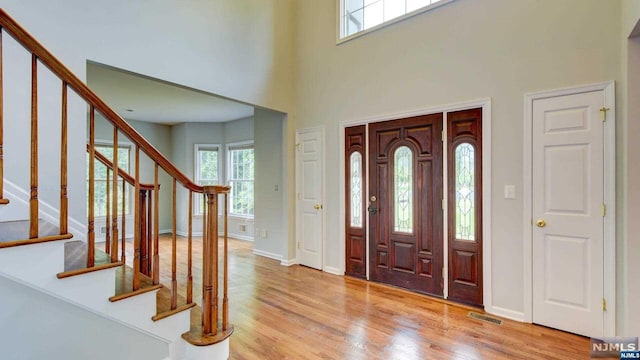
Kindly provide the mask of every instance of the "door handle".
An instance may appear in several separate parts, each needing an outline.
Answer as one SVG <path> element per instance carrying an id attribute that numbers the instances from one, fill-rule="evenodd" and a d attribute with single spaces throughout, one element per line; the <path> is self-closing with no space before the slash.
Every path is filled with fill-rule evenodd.
<path id="1" fill-rule="evenodd" d="M 372 205 L 368 207 L 368 210 L 371 215 L 375 215 L 377 213 L 377 209 L 376 206 Z"/>
<path id="2" fill-rule="evenodd" d="M 323 208 L 324 207 L 320 204 L 315 204 L 314 207 L 315 210 L 319 210 Z"/>
<path id="3" fill-rule="evenodd" d="M 545 227 L 546 225 L 546 221 L 542 219 L 538 219 L 540 220 L 537 220 L 536 225 L 541 228 Z"/>

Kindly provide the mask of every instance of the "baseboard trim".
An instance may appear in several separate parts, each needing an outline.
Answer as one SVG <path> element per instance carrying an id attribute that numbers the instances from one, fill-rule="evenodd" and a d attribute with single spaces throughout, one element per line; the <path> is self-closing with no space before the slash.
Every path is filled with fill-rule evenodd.
<path id="1" fill-rule="evenodd" d="M 345 274 L 339 269 L 334 267 L 326 266 L 323 269 L 323 271 L 328 273 L 340 276 L 342 276 Z"/>
<path id="2" fill-rule="evenodd" d="M 485 312 L 494 315 L 506 318 L 512 320 L 520 322 L 525 322 L 524 317 L 524 313 L 500 307 L 492 306 L 485 306 Z"/>
<path id="3" fill-rule="evenodd" d="M 260 256 L 266 257 L 272 259 L 280 261 L 282 261 L 282 257 L 281 255 L 269 252 L 256 249 L 254 249 L 253 252 L 253 254 Z"/>
<path id="4" fill-rule="evenodd" d="M 229 238 L 232 238 L 240 240 L 253 242 L 254 238 L 250 236 L 249 236 L 230 233 L 228 234 Z M 179 236 L 186 237 L 188 236 L 188 232 L 177 230 L 176 233 Z M 199 232 L 192 232 L 192 236 L 201 237 L 203 233 L 201 231 Z M 218 236 L 223 236 L 224 234 L 223 232 L 219 232 Z M 173 232 L 170 230 L 168 230 L 168 234 L 169 233 Z M 159 233 L 163 233 L 162 231 Z"/>
<path id="5" fill-rule="evenodd" d="M 280 264 L 283 266 L 288 266 L 286 267 L 292 266 L 298 264 L 298 260 L 295 258 L 291 258 L 293 259 L 286 260 L 282 259 Z"/>
<path id="6" fill-rule="evenodd" d="M 239 240 L 253 242 L 254 240 L 254 238 L 250 236 L 235 234 L 230 233 L 229 232 L 228 237 L 231 238 Z M 220 236 L 223 236 L 225 234 L 220 234 Z"/>

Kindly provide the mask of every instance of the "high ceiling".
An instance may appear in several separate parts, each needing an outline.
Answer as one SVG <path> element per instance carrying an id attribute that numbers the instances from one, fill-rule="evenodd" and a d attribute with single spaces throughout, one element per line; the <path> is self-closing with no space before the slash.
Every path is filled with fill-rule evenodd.
<path id="1" fill-rule="evenodd" d="M 87 82 L 90 88 L 94 91 L 121 116 L 126 119 L 165 124 L 175 124 L 187 122 L 226 122 L 252 116 L 254 111 L 252 106 L 229 100 L 224 98 L 153 79 L 94 63 L 87 63 Z"/>

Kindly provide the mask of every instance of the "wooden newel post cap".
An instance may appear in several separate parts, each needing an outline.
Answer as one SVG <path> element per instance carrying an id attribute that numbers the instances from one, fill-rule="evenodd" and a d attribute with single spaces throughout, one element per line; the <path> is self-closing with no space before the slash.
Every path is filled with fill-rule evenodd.
<path id="1" fill-rule="evenodd" d="M 206 194 L 222 194 L 229 193 L 231 188 L 230 186 L 216 185 L 212 185 L 210 186 L 203 186 L 203 193 Z"/>

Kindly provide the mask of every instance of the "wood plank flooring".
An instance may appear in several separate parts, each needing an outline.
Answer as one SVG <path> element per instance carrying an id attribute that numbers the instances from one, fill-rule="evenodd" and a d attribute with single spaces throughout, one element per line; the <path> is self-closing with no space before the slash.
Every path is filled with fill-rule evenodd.
<path id="1" fill-rule="evenodd" d="M 229 285 L 230 321 L 236 327 L 230 342 L 231 359 L 516 359 L 589 359 L 589 339 L 579 336 L 543 327 L 506 320 L 502 326 L 468 318 L 470 309 L 399 289 L 347 277 L 336 276 L 301 266 L 283 267 L 277 261 L 254 255 L 251 242 L 230 239 L 230 281 Z M 202 243 L 200 238 L 194 238 L 194 299 L 200 304 L 201 290 Z M 178 237 L 178 259 L 179 293 L 184 296 L 186 292 L 186 238 Z M 161 283 L 170 284 L 170 236 L 162 236 L 160 241 L 161 253 Z"/>

